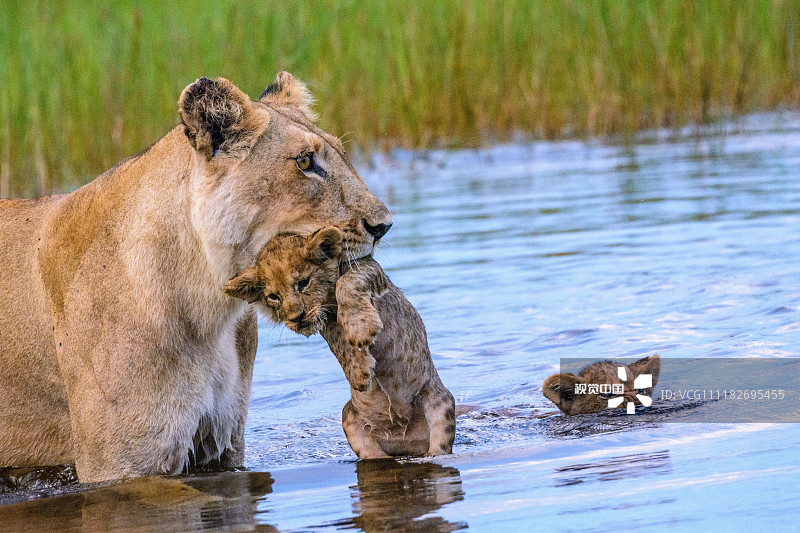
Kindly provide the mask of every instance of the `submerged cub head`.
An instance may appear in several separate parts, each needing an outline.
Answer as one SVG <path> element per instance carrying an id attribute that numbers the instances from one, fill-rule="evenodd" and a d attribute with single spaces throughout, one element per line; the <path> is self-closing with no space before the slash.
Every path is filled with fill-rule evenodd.
<path id="1" fill-rule="evenodd" d="M 282 323 L 295 332 L 308 336 L 318 332 L 323 327 L 325 306 L 338 278 L 343 236 L 341 231 L 334 227 L 325 227 L 307 237 L 291 234 L 280 234 L 272 238 L 261 251 L 255 266 L 244 270 L 228 282 L 224 289 L 227 294 L 258 304 L 261 311 L 274 322 Z"/>
<path id="2" fill-rule="evenodd" d="M 569 373 L 558 373 L 547 378 L 542 387 L 543 394 L 563 412 L 569 415 L 592 413 L 615 407 L 626 408 L 628 401 L 638 405 L 642 403 L 640 397 L 651 397 L 660 373 L 660 357 L 656 354 L 627 365 L 606 361 L 595 362 L 585 367 L 576 375 Z M 636 378 L 644 374 L 651 375 L 651 386 L 641 386 L 637 389 Z M 608 387 L 590 387 L 590 385 L 615 385 L 618 389 L 621 384 L 623 393 L 608 391 Z M 624 368 L 625 380 L 620 378 L 620 367 Z"/>

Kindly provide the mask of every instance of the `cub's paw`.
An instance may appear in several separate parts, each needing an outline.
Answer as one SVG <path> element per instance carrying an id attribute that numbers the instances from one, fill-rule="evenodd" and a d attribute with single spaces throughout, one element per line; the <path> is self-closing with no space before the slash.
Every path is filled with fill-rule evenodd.
<path id="1" fill-rule="evenodd" d="M 362 349 L 372 344 L 375 338 L 384 327 L 377 312 L 371 313 L 361 313 L 356 316 L 353 316 L 346 313 L 342 316 L 341 324 L 344 330 L 346 341 L 352 346 Z"/>
<path id="2" fill-rule="evenodd" d="M 350 365 L 348 369 L 348 380 L 351 386 L 354 390 L 362 392 L 368 389 L 371 385 L 374 377 L 375 360 L 370 354 L 364 354 L 368 356 L 357 364 Z"/>
<path id="3" fill-rule="evenodd" d="M 362 392 L 366 391 L 371 386 L 374 374 L 369 372 L 363 371 L 358 371 L 351 377 L 350 384 L 352 389 L 357 391 Z"/>
<path id="4" fill-rule="evenodd" d="M 437 456 L 442 455 L 448 455 L 452 453 L 452 446 L 440 445 L 439 446 L 431 447 L 425 455 L 427 457 Z"/>

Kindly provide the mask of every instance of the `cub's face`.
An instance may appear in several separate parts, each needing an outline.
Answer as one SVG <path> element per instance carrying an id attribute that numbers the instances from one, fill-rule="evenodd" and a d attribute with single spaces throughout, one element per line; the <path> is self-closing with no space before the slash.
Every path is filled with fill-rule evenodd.
<path id="1" fill-rule="evenodd" d="M 628 401 L 638 405 L 642 403 L 640 396 L 651 397 L 660 373 L 660 357 L 656 354 L 627 365 L 619 364 L 608 361 L 601 361 L 585 366 L 578 375 L 567 373 L 556 374 L 547 378 L 542 387 L 543 394 L 557 406 L 564 413 L 570 415 L 593 413 L 611 408 L 609 402 L 620 408 L 626 408 Z M 622 385 L 624 393 L 620 394 L 592 390 L 576 394 L 576 385 L 586 385 L 587 390 L 589 384 L 599 384 Z M 636 388 L 636 378 L 643 374 L 650 374 L 652 383 L 649 387 Z M 625 380 L 619 378 L 619 367 L 625 367 Z"/>
<path id="2" fill-rule="evenodd" d="M 342 252 L 342 232 L 335 227 L 326 227 L 307 237 L 291 234 L 280 234 L 272 238 L 261 251 L 256 265 L 243 271 L 229 281 L 224 290 L 228 294 L 258 305 L 263 314 L 275 323 L 282 323 L 297 333 L 309 336 L 320 331 L 324 323 L 326 307 L 339 275 L 339 263 Z"/>

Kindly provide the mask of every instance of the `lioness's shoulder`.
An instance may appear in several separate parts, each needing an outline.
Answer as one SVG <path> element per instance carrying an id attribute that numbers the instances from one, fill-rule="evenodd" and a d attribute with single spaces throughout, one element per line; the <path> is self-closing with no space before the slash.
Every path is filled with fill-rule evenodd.
<path id="1" fill-rule="evenodd" d="M 51 196 L 46 196 L 30 199 L 0 199 L 0 210 L 8 212 L 16 210 L 24 210 L 39 206 L 51 202 L 56 199 L 60 198 L 64 195 L 53 195 Z"/>

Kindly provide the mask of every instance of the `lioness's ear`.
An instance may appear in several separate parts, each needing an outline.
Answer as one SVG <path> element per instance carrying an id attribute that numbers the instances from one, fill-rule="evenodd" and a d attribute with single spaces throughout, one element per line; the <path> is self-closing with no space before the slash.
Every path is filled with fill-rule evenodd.
<path id="1" fill-rule="evenodd" d="M 330 226 L 321 229 L 310 236 L 306 244 L 305 251 L 306 258 L 322 261 L 338 258 L 342 252 L 342 246 L 343 236 L 341 231 L 334 227 Z"/>
<path id="2" fill-rule="evenodd" d="M 185 88 L 179 100 L 179 112 L 186 129 L 186 134 L 193 147 L 209 159 L 221 152 L 233 155 L 249 150 L 257 137 L 266 126 L 267 118 L 258 114 L 253 108 L 248 97 L 231 82 L 223 78 L 213 80 L 203 77 Z"/>
<path id="3" fill-rule="evenodd" d="M 630 368 L 634 371 L 637 376 L 641 374 L 652 374 L 652 386 L 655 387 L 659 378 L 660 370 L 660 356 L 657 354 L 647 357 L 630 364 Z"/>
<path id="4" fill-rule="evenodd" d="M 314 99 L 307 87 L 288 72 L 283 71 L 278 73 L 276 80 L 269 85 L 260 96 L 260 101 L 264 103 L 271 103 L 288 106 L 295 107 L 301 110 L 310 120 L 314 121 L 318 118 L 312 109 Z"/>
<path id="5" fill-rule="evenodd" d="M 235 277 L 230 280 L 223 289 L 226 294 L 246 301 L 250 303 L 258 301 L 263 295 L 263 287 L 257 282 L 257 271 L 256 267 L 251 267 L 242 271 Z"/>

